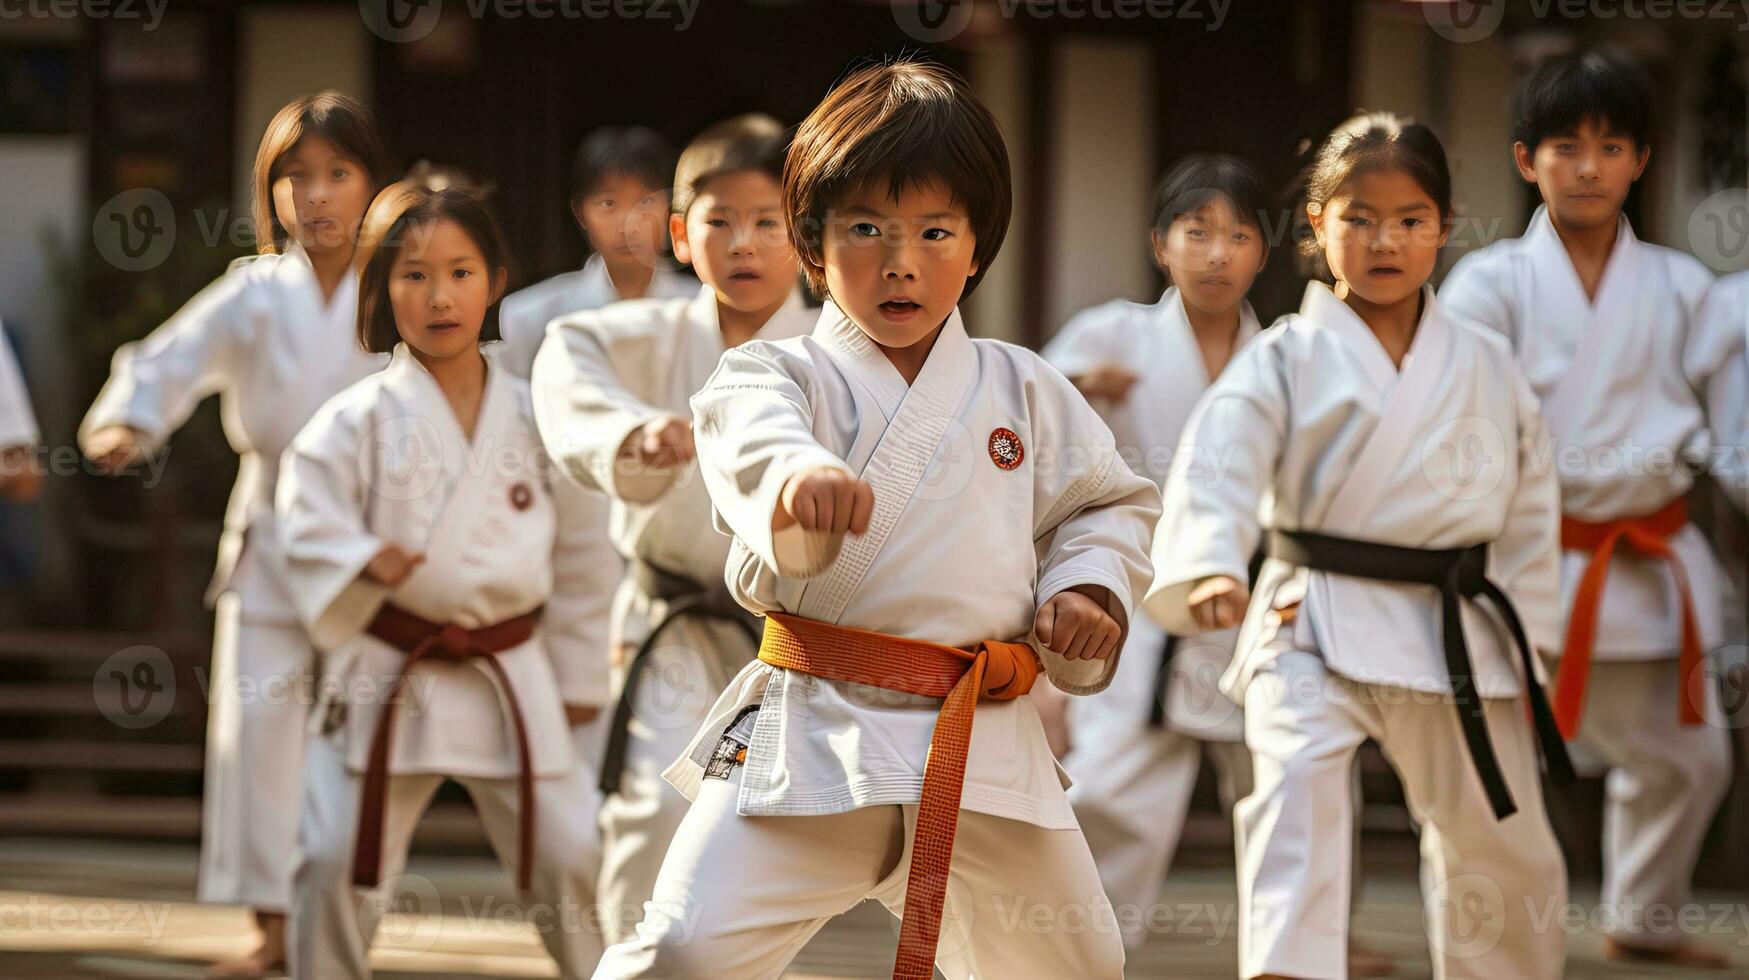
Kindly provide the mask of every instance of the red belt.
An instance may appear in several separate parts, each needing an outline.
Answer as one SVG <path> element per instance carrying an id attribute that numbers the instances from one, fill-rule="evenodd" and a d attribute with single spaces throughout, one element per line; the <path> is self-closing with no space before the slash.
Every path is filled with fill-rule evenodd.
<path id="1" fill-rule="evenodd" d="M 972 651 L 776 613 L 768 613 L 759 658 L 767 664 L 820 677 L 874 686 L 893 691 L 944 699 L 933 734 L 925 767 L 893 978 L 897 980 L 928 980 L 932 975 L 956 830 L 976 702 L 980 696 L 1006 701 L 1028 692 L 1040 668 L 1030 645 L 987 640 Z M 1026 861 L 1026 855 L 1015 854 L 1015 862 Z"/>
<path id="2" fill-rule="evenodd" d="M 1671 569 L 1680 595 L 1682 623 L 1680 673 L 1682 680 L 1679 709 L 1682 725 L 1699 725 L 1703 719 L 1703 657 L 1690 586 L 1684 567 L 1668 541 L 1688 522 L 1685 498 L 1679 497 L 1655 513 L 1639 517 L 1594 523 L 1562 516 L 1562 548 L 1590 552 L 1590 558 L 1576 590 L 1555 683 L 1554 710 L 1563 735 L 1571 740 L 1579 729 L 1595 640 L 1597 618 L 1612 556 L 1619 542 L 1646 557 L 1662 559 Z"/>
<path id="3" fill-rule="evenodd" d="M 458 662 L 476 658 L 485 660 L 498 681 L 508 707 L 519 749 L 520 843 L 517 883 L 520 891 L 529 890 L 535 825 L 532 765 L 526 724 L 513 685 L 496 655 L 525 643 L 532 636 L 540 617 L 540 609 L 472 631 L 452 624 L 437 624 L 388 602 L 383 605 L 365 632 L 408 655 L 389 688 L 372 739 L 364 782 L 353 864 L 353 882 L 368 889 L 379 884 L 382 841 L 394 716 L 403 684 L 415 663 L 428 657 Z"/>

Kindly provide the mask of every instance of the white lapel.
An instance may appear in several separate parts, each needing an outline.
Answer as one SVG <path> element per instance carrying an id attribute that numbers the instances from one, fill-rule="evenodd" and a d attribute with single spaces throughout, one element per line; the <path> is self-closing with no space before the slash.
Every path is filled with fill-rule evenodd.
<path id="1" fill-rule="evenodd" d="M 1653 280 L 1662 274 L 1661 264 L 1651 261 L 1624 215 L 1619 219 L 1618 234 L 1593 303 L 1589 299 L 1544 205 L 1538 209 L 1524 237 L 1538 286 L 1549 290 L 1544 302 L 1523 317 L 1524 330 L 1556 330 L 1571 357 L 1543 404 L 1544 412 L 1557 436 L 1579 424 L 1587 406 L 1602 404 L 1622 365 L 1648 364 L 1654 324 L 1658 322 L 1657 312 L 1646 304 L 1649 297 L 1670 294 Z"/>
<path id="2" fill-rule="evenodd" d="M 1424 412 L 1436 401 L 1441 372 L 1449 367 L 1453 328 L 1436 306 L 1432 289 L 1422 287 L 1423 310 L 1400 375 L 1381 344 L 1357 314 L 1320 283 L 1312 283 L 1301 311 L 1321 327 L 1335 329 L 1360 357 L 1362 365 L 1381 395 L 1379 420 L 1331 502 L 1322 526 L 1333 533 L 1363 536 L 1380 499 L 1389 489 L 1389 476 L 1409 451 L 1416 434 L 1422 430 Z"/>
<path id="3" fill-rule="evenodd" d="M 597 309 L 617 301 L 618 296 L 606 268 L 604 259 L 598 252 L 588 257 L 581 271 L 576 293 L 567 308 L 576 310 Z"/>
<path id="4" fill-rule="evenodd" d="M 902 377 L 875 345 L 834 306 L 827 306 L 814 335 L 836 355 L 840 364 L 870 387 L 878 399 L 893 397 L 893 385 L 898 385 L 896 410 L 881 409 L 889 421 L 860 476 L 873 487 L 875 502 L 868 530 L 860 536 L 846 535 L 835 563 L 803 593 L 801 615 L 837 623 L 865 574 L 893 532 L 917 490 L 975 376 L 976 355 L 957 307 L 943 326 L 915 382 L 906 390 Z"/>
<path id="5" fill-rule="evenodd" d="M 425 542 L 426 566 L 437 568 L 451 567 L 461 559 L 461 548 L 467 537 L 459 528 L 480 514 L 482 495 L 490 490 L 490 481 L 482 478 L 491 455 L 504 449 L 500 442 L 515 409 L 513 390 L 500 379 L 505 370 L 496 360 L 494 353 L 482 348 L 487 364 L 485 388 L 472 439 L 468 439 L 435 378 L 408 352 L 405 342 L 396 346 L 391 367 L 399 362 L 408 394 L 429 425 L 427 436 L 433 444 L 441 474 L 436 492 L 444 493 Z"/>

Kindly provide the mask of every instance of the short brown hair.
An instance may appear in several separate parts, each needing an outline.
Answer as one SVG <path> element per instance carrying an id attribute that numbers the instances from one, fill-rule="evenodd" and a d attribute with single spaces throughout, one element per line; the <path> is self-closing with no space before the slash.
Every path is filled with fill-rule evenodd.
<path id="1" fill-rule="evenodd" d="M 497 222 L 483 202 L 470 191 L 453 187 L 436 191 L 413 180 L 401 180 L 383 190 L 372 203 L 362 223 L 358 259 L 361 271 L 358 298 L 357 336 L 362 349 L 372 353 L 391 352 L 400 339 L 387 289 L 393 264 L 414 229 L 444 220 L 454 221 L 474 240 L 488 267 L 487 275 L 496 281 L 498 271 L 509 266 L 509 252 Z M 481 329 L 480 342 L 499 339 L 497 316 L 501 296 L 495 296 Z"/>
<path id="2" fill-rule="evenodd" d="M 810 286 L 820 295 L 826 295 L 822 239 L 829 211 L 851 193 L 881 186 L 894 199 L 910 187 L 939 182 L 967 211 L 975 238 L 974 256 L 979 270 L 967 282 L 962 298 L 970 295 L 989 268 L 1005 237 L 1012 205 L 1009 158 L 998 124 L 960 75 L 938 64 L 900 59 L 858 69 L 836 86 L 799 126 L 788 153 L 783 174 L 783 202 L 791 238 Z"/>
<path id="3" fill-rule="evenodd" d="M 765 173 L 781 184 L 786 145 L 783 125 L 769 115 L 750 113 L 718 122 L 708 127 L 692 140 L 679 157 L 670 201 L 672 213 L 685 215 L 705 182 L 714 177 L 732 173 L 756 171 Z"/>
<path id="4" fill-rule="evenodd" d="M 389 175 L 389 160 L 370 109 L 352 96 L 330 90 L 292 100 L 277 112 L 266 127 L 252 168 L 251 207 L 258 252 L 265 254 L 284 251 L 290 232 L 279 222 L 273 200 L 272 186 L 280 176 L 285 157 L 308 135 L 318 135 L 332 143 L 344 155 L 365 169 L 374 189 L 380 188 Z"/>

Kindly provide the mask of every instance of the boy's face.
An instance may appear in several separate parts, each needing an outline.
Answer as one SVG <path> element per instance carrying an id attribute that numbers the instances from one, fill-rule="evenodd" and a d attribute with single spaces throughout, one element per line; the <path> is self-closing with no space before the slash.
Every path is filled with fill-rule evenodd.
<path id="1" fill-rule="evenodd" d="M 1546 135 L 1533 150 L 1521 142 L 1514 144 L 1515 161 L 1522 178 L 1537 185 L 1542 198 L 1558 222 L 1569 227 L 1580 228 L 1615 222 L 1632 186 L 1644 171 L 1649 158 L 1649 147 L 1639 147 L 1634 139 L 1608 130 L 1591 119 L 1585 119 L 1573 133 Z"/>
<path id="2" fill-rule="evenodd" d="M 397 331 L 402 339 L 425 360 L 446 360 L 478 345 L 485 315 L 504 287 L 505 270 L 490 270 L 474 239 L 454 221 L 444 220 L 411 228 L 391 266 L 388 290 Z"/>
<path id="3" fill-rule="evenodd" d="M 1170 276 L 1186 304 L 1205 314 L 1227 313 L 1243 300 L 1267 258 L 1261 231 L 1254 224 L 1242 222 L 1226 197 L 1219 196 L 1196 211 L 1179 216 L 1164 233 L 1156 229 L 1151 233 L 1156 261 Z"/>
<path id="4" fill-rule="evenodd" d="M 896 200 L 886 195 L 884 186 L 852 193 L 828 213 L 822 251 L 826 282 L 833 301 L 876 343 L 887 348 L 907 348 L 931 338 L 954 310 L 970 278 L 978 272 L 975 236 L 965 209 L 939 184 L 908 186 Z"/>
<path id="5" fill-rule="evenodd" d="M 272 189 L 275 216 L 291 237 L 313 253 L 355 246 L 360 224 L 374 193 L 373 181 L 364 167 L 349 159 L 337 145 L 315 133 L 304 136 L 281 161 Z"/>
<path id="6" fill-rule="evenodd" d="M 665 187 L 652 187 L 635 175 L 611 173 L 574 204 L 574 215 L 585 232 L 591 248 L 614 268 L 628 268 L 637 265 L 653 269 L 659 259 L 667 226 L 669 194 Z"/>
<path id="7" fill-rule="evenodd" d="M 1332 272 L 1356 296 L 1374 306 L 1391 306 L 1416 294 L 1431 275 L 1447 234 L 1436 202 L 1412 176 L 1399 168 L 1358 173 L 1319 213 L 1309 217 Z"/>
<path id="8" fill-rule="evenodd" d="M 781 306 L 795 286 L 799 268 L 783 216 L 780 184 L 764 171 L 747 170 L 713 176 L 702 184 L 686 215 L 672 215 L 669 222 L 676 258 L 691 265 L 701 281 L 714 288 L 720 302 L 736 310 L 749 313 Z"/>

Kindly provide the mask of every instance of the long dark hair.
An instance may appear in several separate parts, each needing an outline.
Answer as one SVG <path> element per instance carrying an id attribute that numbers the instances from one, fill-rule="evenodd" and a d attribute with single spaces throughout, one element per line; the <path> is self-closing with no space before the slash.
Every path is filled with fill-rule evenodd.
<path id="1" fill-rule="evenodd" d="M 367 351 L 377 353 L 392 351 L 401 338 L 396 328 L 388 288 L 391 269 L 413 230 L 445 220 L 454 221 L 476 243 L 487 265 L 487 273 L 496 285 L 499 270 L 509 268 L 509 251 L 496 220 L 481 200 L 470 191 L 452 187 L 436 191 L 409 179 L 388 186 L 373 202 L 363 221 L 360 248 L 361 266 L 357 326 L 358 343 Z M 499 340 L 498 306 L 502 296 L 498 294 L 488 308 L 479 341 Z"/>

